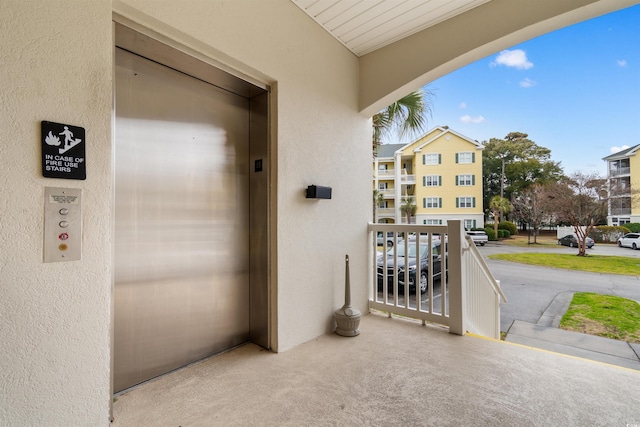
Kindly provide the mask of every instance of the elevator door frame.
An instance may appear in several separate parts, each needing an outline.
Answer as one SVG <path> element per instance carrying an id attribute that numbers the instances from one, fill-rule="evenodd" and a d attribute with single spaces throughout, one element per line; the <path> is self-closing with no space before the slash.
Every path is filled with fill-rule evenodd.
<path id="1" fill-rule="evenodd" d="M 227 68 L 180 44 L 159 36 L 152 31 L 139 26 L 122 17 L 114 14 L 114 46 L 118 47 L 230 92 L 247 99 L 250 105 L 249 165 L 249 236 L 249 255 L 250 295 L 249 302 L 250 324 L 249 341 L 268 349 L 272 349 L 271 318 L 270 268 L 271 262 L 271 232 L 270 209 L 271 199 L 269 190 L 272 173 L 270 169 L 269 127 L 270 88 L 239 73 L 230 74 L 222 68 Z M 112 378 L 111 383 L 113 395 L 113 345 L 114 339 L 112 326 Z M 114 318 L 114 311 L 112 306 L 112 325 Z"/>

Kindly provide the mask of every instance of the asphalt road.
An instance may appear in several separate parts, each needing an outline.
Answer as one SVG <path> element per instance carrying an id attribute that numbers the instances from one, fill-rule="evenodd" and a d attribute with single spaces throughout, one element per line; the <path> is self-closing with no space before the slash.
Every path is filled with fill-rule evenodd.
<path id="1" fill-rule="evenodd" d="M 508 332 L 514 320 L 536 323 L 547 307 L 560 292 L 591 292 L 619 296 L 640 301 L 640 250 L 636 251 L 611 245 L 597 245 L 592 249 L 587 250 L 589 254 L 629 256 L 638 258 L 638 276 L 627 276 L 597 273 L 578 272 L 544 267 L 538 267 L 504 261 L 486 259 L 487 263 L 494 275 L 499 281 L 509 303 L 501 305 L 501 331 Z M 577 249 L 567 247 L 547 248 L 515 247 L 491 242 L 478 250 L 486 257 L 491 254 L 525 252 L 577 253 Z"/>

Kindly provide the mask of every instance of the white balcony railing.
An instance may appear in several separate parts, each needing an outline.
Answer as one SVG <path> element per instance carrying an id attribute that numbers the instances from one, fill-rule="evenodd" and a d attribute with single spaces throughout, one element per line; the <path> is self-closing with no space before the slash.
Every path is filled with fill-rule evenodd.
<path id="1" fill-rule="evenodd" d="M 612 177 L 624 175 L 629 175 L 630 173 L 630 167 L 620 167 L 622 168 L 610 169 L 609 172 L 609 176 Z"/>
<path id="2" fill-rule="evenodd" d="M 377 207 L 376 212 L 379 218 L 380 217 L 385 216 L 383 217 L 395 216 L 395 209 L 393 208 L 378 208 Z"/>
<path id="3" fill-rule="evenodd" d="M 501 289 L 499 284 L 486 264 L 482 256 L 470 237 L 465 236 L 462 252 L 462 260 L 464 275 L 462 283 L 466 297 L 464 307 L 465 322 L 469 331 L 475 331 L 479 334 L 492 337 L 496 339 L 500 339 L 500 300 L 508 302 Z"/>
<path id="4" fill-rule="evenodd" d="M 403 169 L 400 171 L 401 179 L 401 184 L 416 184 L 416 176 L 412 174 L 408 174 L 407 169 Z M 390 179 L 394 179 L 396 171 L 395 169 L 379 169 L 377 172 L 378 179 L 383 179 L 387 180 Z"/>
<path id="5" fill-rule="evenodd" d="M 409 224 L 416 224 L 416 218 L 411 216 Z M 403 224 L 407 224 L 407 220 L 406 217 L 403 216 L 401 219 L 400 223 Z"/>
<path id="6" fill-rule="evenodd" d="M 369 301 L 369 308 L 387 312 L 390 316 L 394 314 L 437 323 L 448 326 L 451 333 L 462 335 L 468 332 L 500 339 L 500 300 L 507 302 L 498 283 L 493 276 L 473 243 L 467 240 L 461 220 L 450 220 L 446 226 L 407 225 L 395 224 L 369 224 L 369 230 L 373 237 L 374 246 L 372 296 Z M 392 233 L 394 237 L 393 247 L 386 256 L 378 251 L 376 239 L 378 233 Z M 423 252 L 420 263 L 410 256 L 406 268 L 404 253 L 414 254 Z"/>
<path id="7" fill-rule="evenodd" d="M 393 178 L 395 175 L 395 170 L 391 169 L 379 169 L 378 172 L 378 176 L 381 177 L 389 177 Z"/>
<path id="8" fill-rule="evenodd" d="M 416 176 L 412 174 L 406 174 L 406 170 L 405 173 L 401 175 L 401 184 L 408 185 L 415 184 L 416 182 Z"/>
<path id="9" fill-rule="evenodd" d="M 610 211 L 610 215 L 631 215 L 632 210 L 631 210 L 630 206 L 629 208 L 611 208 Z"/>

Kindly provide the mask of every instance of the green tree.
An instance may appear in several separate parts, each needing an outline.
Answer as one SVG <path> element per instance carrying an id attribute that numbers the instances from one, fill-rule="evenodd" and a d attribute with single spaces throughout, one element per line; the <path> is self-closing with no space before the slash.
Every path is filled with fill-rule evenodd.
<path id="1" fill-rule="evenodd" d="M 377 151 L 377 147 L 381 144 L 384 137 L 394 133 L 401 139 L 405 137 L 420 134 L 426 132 L 427 128 L 427 116 L 431 114 L 431 93 L 423 89 L 410 93 L 379 112 L 372 117 L 373 129 L 373 152 L 375 156 Z"/>
<path id="2" fill-rule="evenodd" d="M 414 198 L 412 196 L 403 199 L 400 208 L 401 213 L 407 218 L 407 224 L 411 223 L 410 221 L 411 217 L 415 215 L 417 211 L 417 206 L 414 201 Z"/>
<path id="3" fill-rule="evenodd" d="M 483 158 L 484 198 L 484 205 L 486 210 L 492 198 L 497 195 L 511 200 L 531 185 L 536 184 L 543 185 L 550 182 L 556 182 L 563 177 L 563 171 L 559 162 L 551 161 L 551 150 L 538 145 L 529 139 L 527 133 L 511 132 L 503 139 L 491 138 L 488 142 L 484 142 Z"/>
<path id="4" fill-rule="evenodd" d="M 489 204 L 490 209 L 493 214 L 494 222 L 494 227 L 495 235 L 498 236 L 498 226 L 503 214 L 510 212 L 512 208 L 511 203 L 505 198 L 498 196 L 494 196 L 491 200 Z"/>

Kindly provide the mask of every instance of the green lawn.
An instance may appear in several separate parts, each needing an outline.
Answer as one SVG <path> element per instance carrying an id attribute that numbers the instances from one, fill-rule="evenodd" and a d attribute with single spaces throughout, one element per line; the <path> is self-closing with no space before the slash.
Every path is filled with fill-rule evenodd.
<path id="1" fill-rule="evenodd" d="M 636 343 L 640 343 L 640 304 L 636 301 L 614 296 L 589 293 L 575 293 L 569 309 L 563 317 L 560 324 L 561 329 L 573 331 Z"/>
<path id="2" fill-rule="evenodd" d="M 494 259 L 548 267 L 610 274 L 633 275 L 640 275 L 640 259 L 636 258 L 617 256 L 590 255 L 583 257 L 566 254 L 528 253 L 516 253 L 512 254 L 502 254 L 490 255 L 489 258 Z"/>

